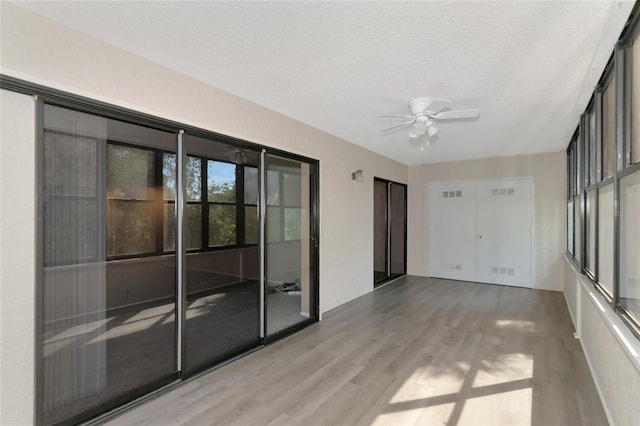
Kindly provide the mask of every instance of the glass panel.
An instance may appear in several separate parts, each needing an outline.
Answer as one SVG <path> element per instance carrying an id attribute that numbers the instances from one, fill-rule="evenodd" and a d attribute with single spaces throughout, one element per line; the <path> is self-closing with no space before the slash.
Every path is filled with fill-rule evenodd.
<path id="1" fill-rule="evenodd" d="M 575 177 L 576 181 L 577 195 L 582 191 L 583 183 L 583 177 L 584 141 L 582 137 L 581 133 L 578 133 L 576 141 L 577 146 L 576 155 L 576 175 Z"/>
<path id="2" fill-rule="evenodd" d="M 163 251 L 175 251 L 175 231 L 176 227 L 175 208 L 175 203 L 165 203 L 164 213 L 163 240 Z"/>
<path id="3" fill-rule="evenodd" d="M 211 204 L 209 207 L 209 247 L 219 246 L 234 245 L 236 244 L 236 205 L 221 205 Z"/>
<path id="4" fill-rule="evenodd" d="M 163 156 L 163 199 L 175 201 L 176 197 L 176 155 L 164 153 Z"/>
<path id="5" fill-rule="evenodd" d="M 593 190 L 587 193 L 587 260 L 586 269 L 595 275 L 596 269 L 595 259 L 596 245 L 596 209 L 596 204 L 597 190 Z"/>
<path id="6" fill-rule="evenodd" d="M 280 205 L 280 172 L 273 170 L 267 170 L 267 192 L 266 196 L 268 205 Z"/>
<path id="7" fill-rule="evenodd" d="M 640 170 L 636 172 L 620 180 L 620 204 L 621 208 L 620 221 L 620 303 L 635 320 L 640 325 L 640 198 Z"/>
<path id="8" fill-rule="evenodd" d="M 283 240 L 282 231 L 282 209 L 279 207 L 267 207 L 266 226 L 266 238 L 267 242 L 275 242 Z"/>
<path id="9" fill-rule="evenodd" d="M 283 184 L 284 188 L 283 192 L 284 198 L 284 206 L 299 206 L 301 201 L 300 198 L 301 194 L 300 191 L 301 179 L 300 175 L 293 173 L 282 173 L 283 180 Z"/>
<path id="10" fill-rule="evenodd" d="M 577 197 L 574 212 L 574 250 L 575 258 L 580 264 L 581 262 L 581 207 L 580 209 L 581 203 L 581 197 Z"/>
<path id="11" fill-rule="evenodd" d="M 300 240 L 302 233 L 301 227 L 302 225 L 302 209 L 298 208 L 284 208 L 284 237 L 285 241 Z"/>
<path id="12" fill-rule="evenodd" d="M 187 204 L 185 211 L 184 223 L 185 233 L 185 244 L 187 250 L 202 249 L 202 204 Z"/>
<path id="13" fill-rule="evenodd" d="M 107 194 L 110 199 L 127 199 L 148 200 L 154 187 L 153 181 L 154 171 L 154 152 L 149 150 L 109 144 L 107 148 L 107 168 L 108 172 L 107 179 Z"/>
<path id="14" fill-rule="evenodd" d="M 388 184 L 380 181 L 374 180 L 374 268 L 374 282 L 380 282 L 388 277 L 387 268 L 387 190 Z"/>
<path id="15" fill-rule="evenodd" d="M 259 344 L 259 282 L 258 271 L 259 259 L 257 246 L 243 248 L 233 247 L 187 253 L 186 259 L 186 314 L 185 337 L 186 350 L 185 359 L 187 375 L 191 375 Z M 236 171 L 236 164 L 243 162 L 249 166 L 258 167 L 258 154 L 208 139 L 186 135 L 185 146 L 188 156 L 206 159 L 206 187 L 208 203 L 188 204 L 186 221 L 187 247 L 193 248 L 234 245 L 237 241 Z M 228 202 L 233 204 L 217 204 L 210 201 Z M 209 230 L 203 234 L 203 225 Z M 229 163 L 228 159 L 234 159 L 234 164 Z M 209 241 L 202 241 L 204 236 Z"/>
<path id="16" fill-rule="evenodd" d="M 107 247 L 107 256 L 124 256 L 138 254 L 151 253 L 155 251 L 156 238 L 155 229 L 156 225 L 155 210 L 153 203 L 145 201 L 119 200 L 109 200 L 107 207 L 107 230 L 108 234 Z"/>
<path id="17" fill-rule="evenodd" d="M 604 92 L 602 98 L 602 136 L 603 144 L 602 148 L 603 164 L 602 181 L 614 175 L 615 147 L 615 86 L 616 84 L 615 77 L 613 77 Z"/>
<path id="18" fill-rule="evenodd" d="M 591 112 L 589 115 L 589 183 L 593 184 L 597 182 L 597 172 L 599 171 L 599 167 L 597 163 L 597 156 L 596 133 L 596 120 L 595 113 Z"/>
<path id="19" fill-rule="evenodd" d="M 614 242 L 613 238 L 614 228 L 614 207 L 613 184 L 611 184 L 606 187 L 601 189 L 599 194 L 598 231 L 598 281 L 606 290 L 611 296 L 613 293 L 613 248 Z"/>
<path id="20" fill-rule="evenodd" d="M 245 176 L 244 174 L 244 200 L 245 204 L 249 204 L 258 205 L 258 169 L 254 167 L 250 167 L 246 166 L 244 169 Z"/>
<path id="21" fill-rule="evenodd" d="M 567 248 L 568 252 L 574 255 L 574 202 L 569 200 L 567 208 Z"/>
<path id="22" fill-rule="evenodd" d="M 284 189 L 284 199 L 287 204 L 287 208 L 271 206 L 267 208 L 266 280 L 266 326 L 268 336 L 307 320 L 311 315 L 313 281 L 312 276 L 310 226 L 310 206 L 311 168 L 309 164 L 275 156 L 267 155 L 267 188 Z M 268 197 L 275 200 L 273 193 Z M 279 187 L 282 180 L 284 188 Z"/>
<path id="23" fill-rule="evenodd" d="M 175 377 L 176 367 L 175 302 L 175 256 L 156 253 L 157 235 L 175 238 L 172 227 L 162 232 L 164 216 L 160 198 L 162 182 L 156 182 L 153 171 L 163 166 L 154 162 L 161 157 L 155 153 L 175 151 L 176 135 L 45 104 L 44 111 L 44 155 L 43 159 L 44 241 L 43 299 L 44 317 L 41 325 L 43 334 L 43 423 L 70 423 L 70 417 L 79 416 L 74 422 L 99 406 L 103 407 L 122 397 L 133 398 L 143 393 L 141 389 L 150 385 L 167 383 Z M 146 256 L 131 260 L 107 260 L 107 254 L 130 254 L 145 252 Z"/>
<path id="24" fill-rule="evenodd" d="M 632 46 L 632 63 L 631 67 L 632 71 L 631 80 L 631 139 L 631 163 L 635 163 L 640 161 L 640 42 L 637 37 Z"/>
<path id="25" fill-rule="evenodd" d="M 190 156 L 188 156 L 186 163 L 186 190 L 185 195 L 186 201 L 202 201 L 202 162 L 201 158 Z"/>
<path id="26" fill-rule="evenodd" d="M 405 249 L 406 241 L 405 237 L 406 221 L 406 213 L 405 209 L 406 197 L 406 190 L 405 186 L 391 183 L 391 205 L 390 214 L 391 238 L 390 247 L 391 257 L 390 272 L 392 275 L 405 273 Z"/>
<path id="27" fill-rule="evenodd" d="M 236 199 L 235 191 L 236 185 L 236 166 L 233 164 L 209 160 L 208 163 L 208 174 L 207 178 L 208 184 L 208 201 L 211 202 L 234 203 L 235 205 Z"/>
<path id="28" fill-rule="evenodd" d="M 245 206 L 245 244 L 258 244 L 258 208 L 254 206 Z"/>

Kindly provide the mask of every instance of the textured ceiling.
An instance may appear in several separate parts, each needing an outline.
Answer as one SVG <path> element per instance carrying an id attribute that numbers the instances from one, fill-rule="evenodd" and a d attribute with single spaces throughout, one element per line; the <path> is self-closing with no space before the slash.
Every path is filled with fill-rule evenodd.
<path id="1" fill-rule="evenodd" d="M 545 2 L 539 1 L 405 2 L 55 2 L 19 2 L 23 7 L 136 54 L 406 164 L 414 164 L 562 150 L 566 146 L 628 16 L 634 2 Z M 420 95 L 453 100 L 455 109 L 480 107 L 479 119 L 441 123 L 437 143 L 421 153 L 408 144 L 408 130 L 385 135 L 379 131 L 396 123 L 374 115 L 408 113 L 408 101 Z"/>

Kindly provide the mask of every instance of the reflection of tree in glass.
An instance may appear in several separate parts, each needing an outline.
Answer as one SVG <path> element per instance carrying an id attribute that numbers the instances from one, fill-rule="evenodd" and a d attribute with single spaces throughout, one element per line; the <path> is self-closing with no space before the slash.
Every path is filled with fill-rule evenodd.
<path id="1" fill-rule="evenodd" d="M 185 169 L 186 175 L 186 197 L 187 201 L 201 201 L 201 161 L 198 157 L 188 156 Z M 163 156 L 163 196 L 165 200 L 175 200 L 176 196 L 176 158 L 175 154 L 169 154 L 165 153 Z"/>
<path id="2" fill-rule="evenodd" d="M 151 194 L 149 190 L 153 187 L 154 155 L 153 151 L 123 146 L 109 144 L 107 155 L 107 186 L 108 198 L 135 199 L 149 199 Z"/>
<path id="3" fill-rule="evenodd" d="M 232 245 L 236 243 L 236 210 L 235 205 L 214 205 L 216 204 L 210 206 L 209 213 L 209 246 L 217 246 Z"/>
<path id="4" fill-rule="evenodd" d="M 116 255 L 123 255 L 154 252 L 155 248 L 155 232 L 153 232 L 154 226 L 153 208 L 152 203 L 136 201 L 109 201 L 108 205 L 107 224 L 107 254 L 111 256 Z"/>
<path id="5" fill-rule="evenodd" d="M 295 208 L 284 208 L 284 227 L 285 225 L 284 235 L 285 241 L 296 240 L 301 239 L 301 209 Z"/>
<path id="6" fill-rule="evenodd" d="M 163 156 L 163 198 L 166 200 L 175 200 L 176 196 L 176 158 L 175 154 L 169 154 L 165 153 Z"/>

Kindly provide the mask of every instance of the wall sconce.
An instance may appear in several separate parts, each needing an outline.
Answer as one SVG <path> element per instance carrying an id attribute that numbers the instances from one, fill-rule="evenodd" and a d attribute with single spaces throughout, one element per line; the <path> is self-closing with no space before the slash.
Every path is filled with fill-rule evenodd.
<path id="1" fill-rule="evenodd" d="M 363 182 L 363 172 L 362 170 L 358 170 L 352 173 L 352 180 L 359 182 Z"/>

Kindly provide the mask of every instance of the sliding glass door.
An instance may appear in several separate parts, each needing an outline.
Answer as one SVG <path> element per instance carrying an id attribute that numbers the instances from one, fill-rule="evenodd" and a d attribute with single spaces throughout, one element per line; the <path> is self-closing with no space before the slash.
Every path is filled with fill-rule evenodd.
<path id="1" fill-rule="evenodd" d="M 266 155 L 266 198 L 265 259 L 266 263 L 265 288 L 266 336 L 272 336 L 298 326 L 315 318 L 314 303 L 316 283 L 315 279 L 315 241 L 312 237 L 313 233 L 313 165 L 307 162 L 274 155 Z"/>
<path id="2" fill-rule="evenodd" d="M 186 316 L 185 338 L 186 342 L 186 373 L 191 374 L 258 345 L 260 341 L 259 328 L 259 269 L 257 213 L 258 171 L 259 153 L 197 136 L 185 135 L 186 159 L 184 164 L 185 186 L 184 234 L 186 253 L 184 278 L 185 282 Z"/>
<path id="3" fill-rule="evenodd" d="M 176 380 L 191 376 L 317 320 L 317 230 L 317 161 L 283 153 L 271 154 L 266 149 L 197 130 L 183 131 L 147 119 L 138 124 L 127 121 L 127 115 L 83 112 L 41 102 L 42 122 L 39 157 L 42 164 L 39 182 L 40 257 L 39 320 L 38 417 L 40 424 L 79 423 Z"/>
<path id="4" fill-rule="evenodd" d="M 406 185 L 382 179 L 374 178 L 374 286 L 379 285 L 389 280 L 406 274 L 406 209 L 407 189 Z"/>
<path id="5" fill-rule="evenodd" d="M 154 388 L 177 378 L 176 351 L 176 256 L 166 244 L 175 240 L 175 226 L 166 220 L 163 195 L 171 190 L 171 182 L 163 179 L 163 157 L 175 155 L 176 139 L 174 134 L 120 121 L 45 104 L 42 155 L 43 166 L 42 181 L 43 242 L 42 301 L 43 312 L 42 337 L 43 422 L 47 424 L 86 418 L 86 413 L 103 411 L 107 407 L 130 400 L 150 386 Z"/>

